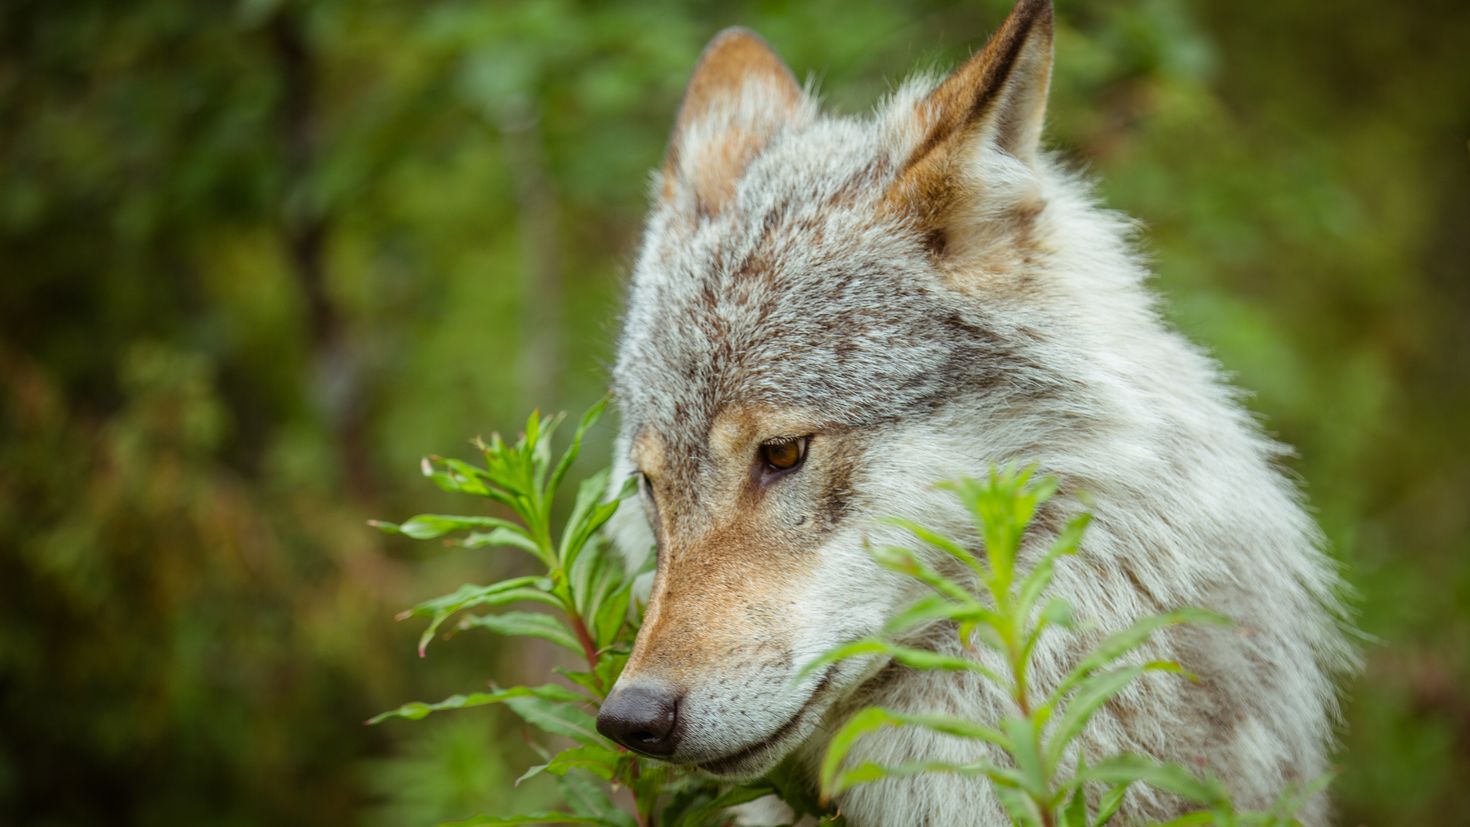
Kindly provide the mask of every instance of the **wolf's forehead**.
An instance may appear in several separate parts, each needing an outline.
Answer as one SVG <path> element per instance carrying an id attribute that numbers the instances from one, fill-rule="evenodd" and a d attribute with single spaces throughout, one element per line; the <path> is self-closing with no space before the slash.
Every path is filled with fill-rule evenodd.
<path id="1" fill-rule="evenodd" d="M 931 403 L 980 362 L 973 358 L 973 323 L 951 297 L 925 284 L 934 277 L 901 255 L 888 255 L 885 239 L 855 239 L 844 256 L 779 244 L 754 245 L 737 256 L 700 256 L 696 251 L 659 265 L 665 272 L 634 284 L 615 374 L 616 389 L 631 425 L 651 425 L 697 445 L 721 411 L 730 405 L 798 408 L 831 425 L 855 426 L 900 416 Z"/>

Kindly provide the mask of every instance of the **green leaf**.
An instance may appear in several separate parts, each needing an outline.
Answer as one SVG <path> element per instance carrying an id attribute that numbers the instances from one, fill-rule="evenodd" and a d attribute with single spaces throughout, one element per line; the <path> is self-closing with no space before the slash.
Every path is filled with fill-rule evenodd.
<path id="1" fill-rule="evenodd" d="M 986 624 L 993 627 L 996 616 L 994 612 L 975 600 L 968 600 L 962 603 L 935 594 L 921 599 L 903 611 L 893 616 L 885 626 L 885 634 L 898 635 L 935 621 L 944 620 Z"/>
<path id="2" fill-rule="evenodd" d="M 1084 788 L 1079 786 L 1073 793 L 1071 798 L 1063 810 L 1062 815 L 1062 822 L 1065 827 L 1090 827 L 1088 822 L 1086 796 Z"/>
<path id="3" fill-rule="evenodd" d="M 550 466 L 551 442 L 553 435 L 565 417 L 565 412 L 558 412 L 555 416 L 543 417 L 534 432 L 528 430 L 527 437 L 531 470 L 532 492 L 541 500 L 548 502 L 551 498 L 544 493 L 550 489 L 546 484 L 546 476 Z"/>
<path id="4" fill-rule="evenodd" d="M 1147 784 L 1162 792 L 1169 793 L 1192 802 L 1209 806 L 1229 806 L 1229 796 L 1218 783 L 1202 779 L 1180 765 L 1159 762 L 1150 758 L 1132 754 L 1121 754 L 1105 759 L 1077 774 L 1071 783 L 1079 785 L 1094 781 L 1112 785 L 1124 785 L 1140 782 Z"/>
<path id="5" fill-rule="evenodd" d="M 539 559 L 545 556 L 544 551 L 526 532 L 518 527 L 514 529 L 498 527 L 489 532 L 473 532 L 454 542 L 463 548 L 512 547 L 526 551 Z"/>
<path id="6" fill-rule="evenodd" d="M 598 823 L 615 827 L 637 827 L 634 818 L 619 807 L 609 796 L 606 784 L 584 773 L 570 772 L 558 779 L 558 787 L 563 799 L 571 810 L 579 815 L 596 819 Z"/>
<path id="7" fill-rule="evenodd" d="M 984 576 L 984 568 L 976 556 L 959 544 L 932 531 L 913 521 L 899 518 L 888 518 L 882 521 L 905 529 L 921 541 L 945 552 L 964 564 L 977 574 Z"/>
<path id="8" fill-rule="evenodd" d="M 584 481 L 579 490 L 577 502 L 564 530 L 559 555 L 562 565 L 569 568 L 573 566 L 584 549 L 593 539 L 599 530 L 616 512 L 623 501 L 636 491 L 637 482 L 635 477 L 629 476 L 623 483 L 615 495 L 604 500 L 610 468 Z"/>
<path id="9" fill-rule="evenodd" d="M 968 764 L 960 764 L 938 761 L 919 761 L 885 766 L 870 762 L 866 762 L 843 772 L 837 776 L 831 789 L 826 795 L 830 798 L 851 787 L 888 777 L 905 777 L 929 773 L 951 774 L 972 777 L 985 777 L 1000 787 L 1014 788 L 1022 785 L 1022 780 L 1014 770 L 982 761 Z"/>
<path id="10" fill-rule="evenodd" d="M 391 718 L 402 718 L 410 720 L 419 720 L 434 712 L 469 708 L 493 704 L 508 703 L 512 700 L 539 696 L 549 699 L 559 699 L 563 702 L 584 702 L 583 698 L 570 690 L 553 684 L 540 687 L 518 687 L 486 693 L 457 694 L 436 703 L 412 702 L 404 704 L 396 709 L 379 714 L 368 720 L 367 724 L 374 725 Z"/>
<path id="11" fill-rule="evenodd" d="M 746 785 L 733 787 L 709 801 L 682 814 L 674 823 L 674 827 L 721 827 L 729 823 L 729 816 L 726 811 L 733 807 L 773 794 L 772 788 L 764 785 Z"/>
<path id="12" fill-rule="evenodd" d="M 917 669 L 970 672 L 981 675 L 1004 686 L 1005 680 L 992 670 L 966 658 L 942 654 L 928 650 L 892 644 L 878 639 L 868 638 L 841 646 L 826 653 L 804 666 L 798 673 L 797 678 L 805 677 L 832 663 L 851 658 L 875 655 L 884 655 L 903 664 Z"/>
<path id="13" fill-rule="evenodd" d="M 871 548 L 870 552 L 876 562 L 883 568 L 913 577 L 924 583 L 943 596 L 962 603 L 974 600 L 969 591 L 945 577 L 929 566 L 914 551 L 896 546 L 880 546 Z"/>
<path id="14" fill-rule="evenodd" d="M 606 395 L 584 413 L 575 431 L 570 444 L 560 459 L 552 473 L 544 491 L 545 498 L 550 500 L 553 493 L 560 487 L 561 483 L 580 452 L 582 441 L 585 434 L 600 418 L 610 399 L 610 395 Z"/>
<path id="15" fill-rule="evenodd" d="M 851 717 L 837 732 L 830 741 L 819 771 L 819 784 L 825 795 L 829 797 L 839 791 L 834 785 L 839 767 L 858 739 L 864 735 L 886 727 L 918 726 L 945 734 L 973 739 L 992 744 L 1004 750 L 1011 750 L 1010 739 L 998 730 L 966 720 L 944 716 L 900 712 L 879 707 L 867 707 Z"/>
<path id="16" fill-rule="evenodd" d="M 555 672 L 586 691 L 595 702 L 600 702 L 604 697 L 606 690 L 598 685 L 596 676 L 592 672 L 571 670 L 560 667 L 553 667 Z"/>
<path id="17" fill-rule="evenodd" d="M 763 777 L 763 782 L 770 785 L 780 799 L 794 810 L 799 820 L 802 814 L 818 815 L 825 810 L 819 799 L 819 790 L 813 788 L 809 773 L 795 757 L 789 756 Z"/>
<path id="18" fill-rule="evenodd" d="M 1033 797 L 1042 798 L 1046 796 L 1050 774 L 1043 764 L 1042 757 L 1037 745 L 1039 739 L 1038 722 L 1032 718 L 1007 718 L 1001 722 L 1003 731 L 1010 744 L 1009 754 L 1014 762 L 1025 789 Z"/>
<path id="19" fill-rule="evenodd" d="M 1111 634 L 1095 649 L 1075 667 L 1051 694 L 1047 703 L 1053 706 L 1093 673 L 1116 661 L 1121 657 L 1144 644 L 1158 630 L 1174 625 L 1193 622 L 1219 624 L 1229 624 L 1229 620 L 1220 614 L 1199 609 L 1186 608 L 1141 619 L 1127 629 Z"/>
<path id="20" fill-rule="evenodd" d="M 469 616 L 462 619 L 459 624 L 460 629 L 484 628 L 503 635 L 533 637 L 549 641 L 580 655 L 583 651 L 580 643 L 561 621 L 551 615 L 529 612 L 512 611 L 495 614 Z"/>
<path id="21" fill-rule="evenodd" d="M 547 824 L 599 824 L 603 821 L 596 817 L 548 811 L 528 814 L 507 816 L 488 816 L 482 815 L 459 821 L 442 823 L 439 827 L 505 827 L 510 825 Z"/>
<path id="22" fill-rule="evenodd" d="M 1009 816 L 1013 824 L 1019 827 L 1043 827 L 1044 823 L 1042 814 L 1036 802 L 1032 797 L 1016 787 L 997 784 L 994 789 L 994 793 Z"/>
<path id="23" fill-rule="evenodd" d="M 1020 618 L 1029 618 L 1032 609 L 1042 594 L 1051 584 L 1055 565 L 1060 556 L 1075 554 L 1082 535 L 1092 519 L 1090 514 L 1085 513 L 1073 518 L 1063 530 L 1049 549 L 1025 577 L 1020 587 L 1015 611 Z"/>
<path id="24" fill-rule="evenodd" d="M 597 608 L 592 629 L 596 644 L 600 648 L 606 647 L 617 640 L 618 634 L 628 620 L 628 611 L 631 598 L 632 581 L 629 580 L 605 597 Z"/>
<path id="25" fill-rule="evenodd" d="M 902 725 L 902 720 L 897 714 L 878 707 L 868 707 L 853 715 L 835 734 L 829 744 L 820 767 L 818 777 L 824 800 L 838 793 L 836 786 L 838 771 L 847 755 L 860 737 L 883 728 Z"/>
<path id="26" fill-rule="evenodd" d="M 615 684 L 623 669 L 629 657 L 629 650 L 625 647 L 614 649 L 606 649 L 600 653 L 594 673 L 601 682 L 604 693 Z"/>
<path id="27" fill-rule="evenodd" d="M 606 489 L 611 473 L 611 468 L 604 468 L 583 480 L 579 485 L 572 511 L 565 524 L 557 553 L 557 559 L 564 568 L 571 568 L 575 562 L 575 556 L 580 550 L 590 532 L 586 528 L 591 513 L 598 505 Z"/>
<path id="28" fill-rule="evenodd" d="M 1195 827 L 1199 825 L 1213 825 L 1221 823 L 1216 814 L 1208 811 L 1195 811 L 1158 824 L 1153 827 Z"/>
<path id="29" fill-rule="evenodd" d="M 578 555 L 567 572 L 571 592 L 579 614 L 586 619 L 594 618 L 602 603 L 610 593 L 618 587 L 623 579 L 623 572 L 621 561 L 614 559 L 614 555 L 605 553 L 600 538 L 592 537 L 589 543 L 593 553 Z"/>
<path id="30" fill-rule="evenodd" d="M 433 539 L 454 531 L 479 528 L 500 528 L 524 533 L 523 529 L 517 524 L 505 519 L 486 516 L 465 516 L 430 514 L 421 514 L 412 517 L 398 526 L 400 532 L 415 539 Z"/>
<path id="31" fill-rule="evenodd" d="M 1072 627 L 1073 623 L 1072 606 L 1062 598 L 1053 598 L 1042 610 L 1035 625 L 1026 637 L 1021 650 L 1021 660 L 1028 663 L 1036 645 L 1046 630 L 1052 626 Z"/>
<path id="32" fill-rule="evenodd" d="M 1098 811 L 1095 815 L 1092 827 L 1105 827 L 1111 820 L 1120 808 L 1128 790 L 1133 782 L 1129 781 L 1118 783 L 1108 789 L 1100 799 Z M 1079 778 L 1079 792 L 1083 789 Z"/>
<path id="33" fill-rule="evenodd" d="M 419 653 L 421 657 L 425 655 L 427 646 L 440 626 L 452 615 L 469 608 L 503 605 L 516 602 L 533 601 L 559 606 L 558 601 L 545 590 L 551 585 L 545 578 L 527 576 L 503 581 L 486 586 L 464 584 L 454 593 L 429 600 L 399 615 L 400 620 L 410 617 L 432 617 L 431 622 L 421 636 L 419 643 Z"/>
<path id="34" fill-rule="evenodd" d="M 570 738 L 584 744 L 602 746 L 607 743 L 596 731 L 594 717 L 579 706 L 586 699 L 571 690 L 565 690 L 576 704 L 569 703 L 564 699 L 549 699 L 544 697 L 524 696 L 505 699 L 505 704 L 527 723 L 549 733 Z"/>
<path id="35" fill-rule="evenodd" d="M 424 458 L 421 462 L 421 472 L 441 489 L 453 493 L 462 493 L 493 498 L 504 501 L 504 494 L 496 490 L 494 483 L 487 471 L 461 461 L 434 456 Z"/>
<path id="36" fill-rule="evenodd" d="M 1182 671 L 1176 663 L 1158 661 L 1143 664 L 1118 668 L 1093 675 L 1078 686 L 1075 695 L 1066 703 L 1045 750 L 1046 768 L 1051 769 L 1057 767 L 1064 750 L 1082 731 L 1099 708 L 1136 678 L 1147 671 Z"/>
<path id="37" fill-rule="evenodd" d="M 597 745 L 582 745 L 561 751 L 547 762 L 530 768 L 514 782 L 517 785 L 543 772 L 561 777 L 573 770 L 584 770 L 605 780 L 612 780 L 621 761 L 626 757 L 626 753 L 620 753 L 611 749 Z"/>

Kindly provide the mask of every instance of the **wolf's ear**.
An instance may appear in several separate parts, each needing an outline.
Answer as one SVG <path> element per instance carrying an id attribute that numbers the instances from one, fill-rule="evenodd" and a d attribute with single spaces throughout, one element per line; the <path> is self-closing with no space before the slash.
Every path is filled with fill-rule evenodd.
<path id="1" fill-rule="evenodd" d="M 782 126 L 810 108 L 806 96 L 785 64 L 759 36 L 743 28 L 728 28 L 717 35 L 704 49 L 685 92 L 663 166 L 661 190 L 663 201 L 676 204 L 692 200 L 692 208 L 703 216 L 717 213 L 728 200 L 748 164 Z"/>
<path id="2" fill-rule="evenodd" d="M 965 175 L 989 153 L 1001 153 L 1029 167 L 1034 165 L 1039 145 L 1051 73 L 1053 42 L 1053 14 L 1051 0 L 1021 0 L 981 51 L 945 79 L 919 103 L 908 125 L 915 142 L 886 198 L 888 205 L 925 218 L 937 219 L 954 207 L 956 198 L 976 187 Z"/>

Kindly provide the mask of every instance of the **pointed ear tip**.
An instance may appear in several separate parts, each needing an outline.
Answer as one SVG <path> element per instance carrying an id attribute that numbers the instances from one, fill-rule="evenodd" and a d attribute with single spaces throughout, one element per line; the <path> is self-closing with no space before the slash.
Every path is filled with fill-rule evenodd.
<path id="1" fill-rule="evenodd" d="M 1028 30 L 1038 28 L 1047 35 L 1051 33 L 1054 21 L 1054 10 L 1052 0 L 1018 0 L 1009 17 L 1008 23 L 1022 27 Z"/>
<path id="2" fill-rule="evenodd" d="M 722 29 L 711 39 L 711 45 L 733 39 L 747 38 L 764 43 L 763 38 L 753 30 L 741 25 L 732 25 Z"/>
<path id="3" fill-rule="evenodd" d="M 718 54 L 754 48 L 774 56 L 775 52 L 766 40 L 753 30 L 739 25 L 724 28 L 715 35 L 706 46 L 700 58 L 702 62 Z"/>
<path id="4" fill-rule="evenodd" d="M 1054 12 L 1054 7 L 1053 0 L 1018 0 L 1016 8 L 1019 10 L 1024 10 L 1027 16 L 1052 18 Z"/>
<path id="5" fill-rule="evenodd" d="M 729 86 L 749 74 L 754 73 L 776 81 L 778 85 L 799 91 L 795 76 L 776 52 L 759 34 L 745 27 L 733 26 L 719 31 L 705 47 L 696 63 L 695 80 L 719 86 Z"/>

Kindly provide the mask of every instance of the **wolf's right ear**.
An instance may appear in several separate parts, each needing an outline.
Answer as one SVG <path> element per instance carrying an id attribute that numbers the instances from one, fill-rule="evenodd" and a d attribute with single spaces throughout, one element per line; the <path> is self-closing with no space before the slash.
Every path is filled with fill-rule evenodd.
<path id="1" fill-rule="evenodd" d="M 728 28 L 717 35 L 704 50 L 685 91 L 661 173 L 661 198 L 667 203 L 688 208 L 700 216 L 718 213 L 733 193 L 748 164 L 785 124 L 811 112 L 810 102 L 786 65 L 757 34 L 742 28 Z"/>

